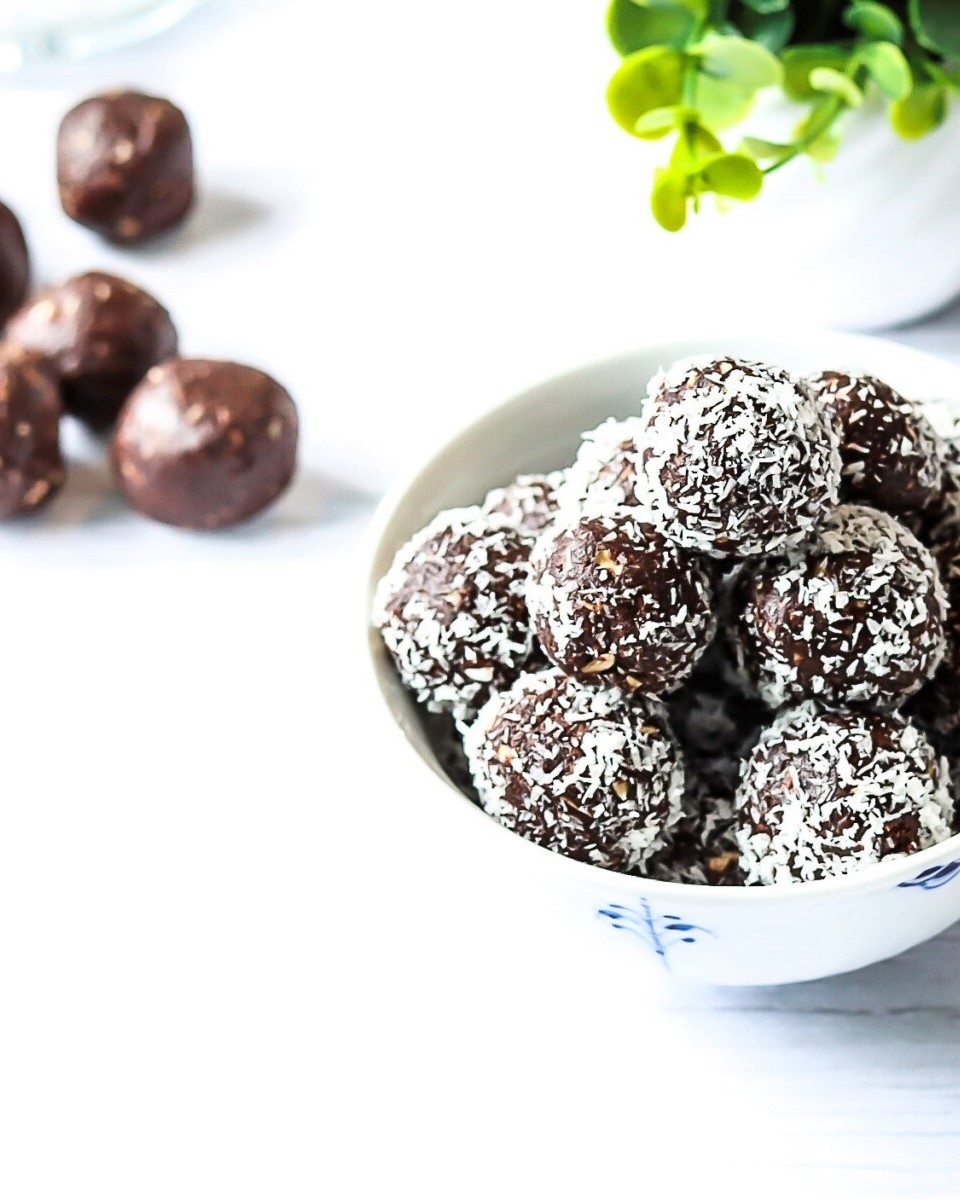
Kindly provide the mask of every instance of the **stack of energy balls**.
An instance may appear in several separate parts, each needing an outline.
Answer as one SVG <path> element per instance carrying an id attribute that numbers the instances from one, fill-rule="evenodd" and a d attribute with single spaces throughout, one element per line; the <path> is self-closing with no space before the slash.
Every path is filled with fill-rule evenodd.
<path id="1" fill-rule="evenodd" d="M 728 357 L 680 362 L 654 378 L 640 413 L 585 434 L 576 462 L 564 473 L 522 478 L 492 493 L 479 506 L 444 512 L 400 550 L 378 589 L 373 618 L 405 684 L 462 739 L 462 757 L 448 756 L 448 770 L 503 825 L 553 851 L 608 869 L 689 883 L 775 885 L 822 879 L 930 846 L 952 835 L 954 812 L 949 763 L 960 727 L 960 449 L 940 439 L 915 406 L 876 378 L 831 371 L 801 380 L 772 365 Z"/>

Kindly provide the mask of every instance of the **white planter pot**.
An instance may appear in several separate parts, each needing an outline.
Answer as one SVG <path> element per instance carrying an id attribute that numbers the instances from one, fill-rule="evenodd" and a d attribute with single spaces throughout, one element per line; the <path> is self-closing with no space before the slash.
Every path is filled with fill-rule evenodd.
<path id="1" fill-rule="evenodd" d="M 908 143 L 896 137 L 879 102 L 847 116 L 841 151 L 835 161 L 820 167 L 802 157 L 768 177 L 762 196 L 750 204 L 734 204 L 729 212 L 718 213 L 711 197 L 680 235 L 671 235 L 670 263 L 702 287 L 706 279 L 717 284 L 711 302 L 728 319 L 732 311 L 766 326 L 785 318 L 808 325 L 861 330 L 878 329 L 909 322 L 945 306 L 960 293 L 960 102 L 953 100 L 947 123 L 927 138 Z M 796 123 L 798 111 L 782 101 L 755 115 L 743 132 L 775 137 Z M 724 134 L 725 145 L 736 147 L 739 132 Z M 694 298 L 695 315 L 704 316 L 703 297 Z M 655 143 L 659 162 L 666 147 Z"/>

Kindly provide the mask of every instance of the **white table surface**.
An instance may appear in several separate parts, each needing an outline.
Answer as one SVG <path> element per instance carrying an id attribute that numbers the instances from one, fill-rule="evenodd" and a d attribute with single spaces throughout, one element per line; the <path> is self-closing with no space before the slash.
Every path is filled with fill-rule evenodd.
<path id="1" fill-rule="evenodd" d="M 358 550 L 375 500 L 412 454 L 516 387 L 583 360 L 677 330 L 679 290 L 645 213 L 645 183 L 631 144 L 606 119 L 601 96 L 609 63 L 598 5 L 519 0 L 214 4 L 168 37 L 113 57 L 0 86 L 1 194 L 24 214 L 41 280 L 103 265 L 146 283 L 174 309 L 186 352 L 253 360 L 288 382 L 304 413 L 303 473 L 295 489 L 269 520 L 220 538 L 184 535 L 137 520 L 115 501 L 98 448 L 70 433 L 77 462 L 65 494 L 39 522 L 0 530 L 3 637 L 0 721 L 0 1194 L 7 1200 L 196 1200 L 696 1195 L 954 1196 L 960 1188 L 960 931 L 855 976 L 778 990 L 693 990 L 673 984 L 645 959 L 567 923 L 476 859 L 459 826 L 425 828 L 412 797 L 397 794 L 364 733 L 355 636 Z M 70 100 L 124 81 L 171 94 L 193 117 L 205 198 L 189 230 L 165 246 L 133 253 L 108 250 L 58 212 L 52 170 L 53 129 Z M 894 336 L 960 360 L 960 309 Z"/>

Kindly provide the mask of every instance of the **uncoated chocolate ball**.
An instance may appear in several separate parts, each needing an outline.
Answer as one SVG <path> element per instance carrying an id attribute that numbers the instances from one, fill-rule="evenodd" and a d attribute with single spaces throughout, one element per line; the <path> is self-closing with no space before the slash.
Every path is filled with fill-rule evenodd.
<path id="1" fill-rule="evenodd" d="M 59 376 L 65 410 L 95 427 L 111 426 L 127 396 L 151 366 L 177 354 L 177 333 L 167 310 L 149 294 L 128 281 L 103 272 L 89 272 L 38 293 L 9 320 L 5 337 L 48 358 Z"/>
<path id="2" fill-rule="evenodd" d="M 186 359 L 174 359 L 151 369 L 129 398 L 119 418 L 112 445 L 113 462 L 121 486 L 132 506 L 144 515 L 167 524 L 208 531 L 250 519 L 274 502 L 286 490 L 295 469 L 298 434 L 297 412 L 291 397 L 281 385 L 259 369 L 230 362 Z"/>
<path id="3" fill-rule="evenodd" d="M 27 293 L 30 273 L 28 249 L 20 223 L 15 214 L 5 205 L 0 202 L 0 327 L 4 324 L 10 316 L 23 302 Z"/>
<path id="4" fill-rule="evenodd" d="M 194 201 L 194 177 L 191 133 L 183 112 L 168 100 L 132 91 L 114 91 L 86 99 L 67 113 L 60 125 L 57 146 L 57 167 L 61 204 L 69 217 L 116 243 L 135 243 L 175 226 L 186 216 Z"/>
<path id="5" fill-rule="evenodd" d="M 62 485 L 66 474 L 60 448 L 59 432 L 62 407 L 56 383 L 44 360 L 15 346 L 4 345 L 0 347 L 0 520 L 35 510 L 52 496 Z"/>

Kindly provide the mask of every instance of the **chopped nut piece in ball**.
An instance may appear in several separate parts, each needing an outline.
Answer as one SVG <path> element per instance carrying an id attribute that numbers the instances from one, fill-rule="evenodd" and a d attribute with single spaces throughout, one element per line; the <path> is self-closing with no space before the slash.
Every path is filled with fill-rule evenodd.
<path id="1" fill-rule="evenodd" d="M 763 733 L 748 762 L 737 797 L 741 862 L 747 884 L 781 884 L 846 874 L 889 857 L 917 852 L 950 836 L 951 797 L 945 768 L 920 730 L 897 714 L 825 712 L 809 703 L 784 713 Z"/>
<path id="2" fill-rule="evenodd" d="M 612 870 L 632 871 L 664 846 L 668 832 L 680 818 L 684 783 L 683 761 L 660 704 L 643 698 L 625 703 L 619 691 L 583 687 L 556 669 L 521 676 L 509 690 L 491 698 L 465 736 L 465 748 L 483 808 L 506 827 L 557 853 Z"/>
<path id="3" fill-rule="evenodd" d="M 133 91 L 114 91 L 86 99 L 68 112 L 60 124 L 57 146 L 57 168 L 61 203 L 67 216 L 116 243 L 135 243 L 181 223 L 194 201 L 194 171 L 191 133 L 183 112 L 170 101 Z"/>
<path id="4" fill-rule="evenodd" d="M 808 379 L 808 386 L 822 404 L 836 413 L 841 426 L 844 492 L 849 499 L 874 505 L 883 510 L 895 513 L 920 509 L 934 498 L 939 490 L 943 468 L 943 445 L 925 417 L 893 389 L 875 377 L 828 371 Z"/>
<path id="5" fill-rule="evenodd" d="M 833 416 L 781 368 L 732 358 L 702 359 L 678 363 L 652 381 L 641 437 L 644 502 L 650 522 L 671 542 L 715 556 L 747 556 L 779 552 L 805 538 L 837 502 L 840 479 L 839 431 Z"/>
<path id="6" fill-rule="evenodd" d="M 60 488 L 65 478 L 65 469 L 60 447 L 61 402 L 55 381 L 43 359 L 16 346 L 0 344 L 0 520 L 36 510 Z"/>
<path id="7" fill-rule="evenodd" d="M 829 705 L 865 705 L 885 709 L 898 707 L 930 678 L 943 656 L 946 598 L 933 557 L 910 532 L 885 512 L 851 505 L 838 508 L 821 528 L 808 551 L 794 550 L 784 559 L 766 561 L 745 578 L 736 636 L 742 667 L 756 685 L 763 700 L 773 707 L 806 698 L 817 699 Z"/>
<path id="8" fill-rule="evenodd" d="M 494 691 L 510 685 L 531 657 L 533 642 L 525 599 L 530 544 L 502 517 L 483 513 L 478 507 L 445 511 L 401 548 L 377 589 L 373 617 L 404 683 L 431 712 L 449 712 L 459 719 L 470 719 Z"/>
<path id="9" fill-rule="evenodd" d="M 37 293 L 8 321 L 6 339 L 47 357 L 58 374 L 65 410 L 98 429 L 111 426 L 126 398 L 152 366 L 177 352 L 177 334 L 168 311 L 146 292 L 124 279 L 102 272 L 89 272 Z"/>
<path id="10" fill-rule="evenodd" d="M 629 516 L 626 509 L 621 517 L 589 516 L 570 526 L 554 525 L 537 542 L 532 553 L 528 605 L 539 642 L 553 663 L 586 684 L 618 687 L 647 694 L 660 694 L 679 686 L 711 641 L 716 628 L 709 575 L 691 555 L 667 543 L 656 531 Z"/>
<path id="11" fill-rule="evenodd" d="M 272 505 L 288 487 L 295 471 L 298 437 L 298 414 L 289 393 L 272 377 L 253 367 L 230 362 L 174 358 L 151 369 L 130 396 L 121 413 L 112 443 L 112 456 L 117 479 L 129 503 L 143 515 L 171 525 L 200 530 L 214 530 L 246 521 Z"/>

